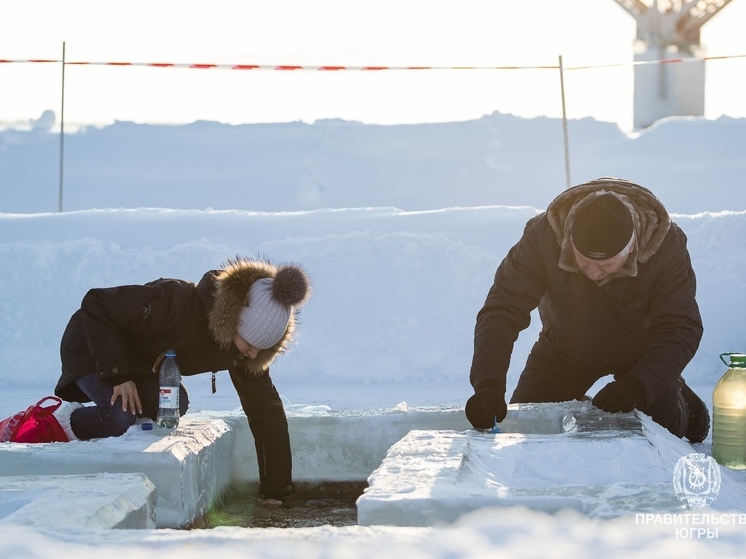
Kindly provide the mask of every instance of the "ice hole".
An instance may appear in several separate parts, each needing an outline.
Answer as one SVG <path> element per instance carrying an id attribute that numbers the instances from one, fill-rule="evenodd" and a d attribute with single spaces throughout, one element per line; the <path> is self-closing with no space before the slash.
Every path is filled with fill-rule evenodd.
<path id="1" fill-rule="evenodd" d="M 302 482 L 295 484 L 293 495 L 287 498 L 282 505 L 263 505 L 259 499 L 257 483 L 237 483 L 230 486 L 210 510 L 185 527 L 190 530 L 199 529 L 208 529 L 226 526 L 249 528 L 306 528 L 324 526 L 340 527 L 357 525 L 357 511 L 356 502 L 367 486 L 367 480 L 357 481 Z"/>

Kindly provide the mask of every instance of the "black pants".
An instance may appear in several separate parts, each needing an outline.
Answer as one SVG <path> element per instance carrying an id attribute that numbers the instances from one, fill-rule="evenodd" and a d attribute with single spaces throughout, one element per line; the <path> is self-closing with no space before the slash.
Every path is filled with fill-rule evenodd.
<path id="1" fill-rule="evenodd" d="M 623 367 L 615 371 L 603 371 L 589 369 L 581 364 L 571 361 L 554 350 L 546 338 L 542 337 L 534 345 L 511 399 L 511 403 L 522 403 L 557 402 L 581 399 L 597 380 L 612 373 L 617 380 L 627 374 L 630 367 Z M 677 377 L 660 394 L 656 394 L 654 401 L 641 403 L 637 406 L 638 410 L 648 415 L 656 422 L 678 437 L 683 437 L 688 424 L 688 412 Z"/>
<path id="2" fill-rule="evenodd" d="M 260 478 L 260 492 L 268 498 L 281 498 L 292 493 L 292 461 L 288 425 L 281 399 L 268 373 L 260 376 L 230 372 L 231 379 L 237 391 L 243 409 L 248 419 L 250 429 L 254 437 Z"/>
<path id="3" fill-rule="evenodd" d="M 90 373 L 75 381 L 80 390 L 88 396 L 95 405 L 82 407 L 73 411 L 70 421 L 73 432 L 80 440 L 87 440 L 121 435 L 131 426 L 135 424 L 137 417 L 129 411 L 122 411 L 121 406 L 121 396 L 114 404 L 110 403 L 114 390 L 112 385 L 104 380 L 96 373 Z M 144 416 L 156 421 L 159 405 L 159 380 L 157 374 L 145 376 L 139 376 L 134 379 L 142 406 Z M 189 402 L 188 394 L 185 387 L 181 383 L 179 394 L 180 417 L 187 412 Z"/>

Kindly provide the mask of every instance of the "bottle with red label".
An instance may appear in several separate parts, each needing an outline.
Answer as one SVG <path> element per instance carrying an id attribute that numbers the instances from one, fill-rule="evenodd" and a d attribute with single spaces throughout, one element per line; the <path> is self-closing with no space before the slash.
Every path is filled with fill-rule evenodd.
<path id="1" fill-rule="evenodd" d="M 181 379 L 181 374 L 174 350 L 167 350 L 165 353 L 159 369 L 159 384 L 160 388 L 159 403 L 157 418 L 157 426 L 172 429 L 178 428 L 179 418 L 179 390 Z"/>

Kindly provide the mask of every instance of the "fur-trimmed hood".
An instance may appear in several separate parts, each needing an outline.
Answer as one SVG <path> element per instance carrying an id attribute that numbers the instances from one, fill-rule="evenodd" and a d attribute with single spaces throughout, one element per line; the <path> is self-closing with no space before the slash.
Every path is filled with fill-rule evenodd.
<path id="1" fill-rule="evenodd" d="M 575 272 L 579 271 L 572 248 L 571 237 L 572 222 L 577 209 L 590 201 L 594 196 L 604 193 L 611 193 L 616 196 L 630 209 L 634 223 L 636 242 L 628 260 L 620 270 L 604 279 L 599 284 L 605 283 L 616 277 L 625 276 L 635 276 L 637 272 L 637 262 L 644 263 L 656 253 L 670 229 L 671 221 L 669 214 L 659 199 L 646 188 L 625 179 L 609 177 L 604 177 L 569 188 L 555 198 L 547 208 L 547 218 L 557 238 L 561 251 L 558 266 L 565 270 Z"/>
<path id="2" fill-rule="evenodd" d="M 276 266 L 267 261 L 251 260 L 239 257 L 226 263 L 221 270 L 212 272 L 205 277 L 212 283 L 213 297 L 212 306 L 208 311 L 208 324 L 211 333 L 221 349 L 229 349 L 234 347 L 234 340 L 241 311 L 247 304 L 247 295 L 252 284 L 262 278 L 289 278 L 292 282 L 291 292 L 282 294 L 285 300 L 291 308 L 290 320 L 283 336 L 274 346 L 260 351 L 256 359 L 247 359 L 244 366 L 249 372 L 258 374 L 268 369 L 273 360 L 281 353 L 287 351 L 295 333 L 299 308 L 310 296 L 310 283 L 304 271 L 295 264 Z"/>

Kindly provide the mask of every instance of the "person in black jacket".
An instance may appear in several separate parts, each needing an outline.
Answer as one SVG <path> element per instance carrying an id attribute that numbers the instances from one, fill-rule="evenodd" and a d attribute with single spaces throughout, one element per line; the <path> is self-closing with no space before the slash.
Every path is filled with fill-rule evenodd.
<path id="1" fill-rule="evenodd" d="M 703 441 L 709 430 L 709 414 L 705 403 L 684 383 L 681 373 L 698 348 L 703 329 L 696 298 L 696 281 L 683 231 L 670 218 L 662 203 L 647 189 L 624 179 L 602 178 L 567 189 L 553 200 L 546 211 L 529 220 L 518 243 L 513 246 L 496 271 L 494 282 L 477 317 L 470 380 L 475 392 L 467 401 L 465 413 L 475 428 L 489 428 L 506 417 L 506 377 L 515 340 L 530 323 L 530 313 L 537 307 L 542 326 L 510 401 L 515 403 L 581 400 L 598 380 L 610 374 L 614 377 L 591 399 L 593 404 L 606 412 L 628 412 L 636 408 L 679 437 L 686 436 L 691 442 Z"/>
<path id="2" fill-rule="evenodd" d="M 95 405 L 77 406 L 69 417 L 68 434 L 82 440 L 121 435 L 141 416 L 156 419 L 159 395 L 159 382 L 153 366 L 167 349 L 174 349 L 183 376 L 228 370 L 254 436 L 260 475 L 260 492 L 268 499 L 278 500 L 292 492 L 291 459 L 287 420 L 281 400 L 269 374 L 269 366 L 278 354 L 286 350 L 293 337 L 298 309 L 307 299 L 311 288 L 306 273 L 297 265 L 275 266 L 268 262 L 239 258 L 227 261 L 223 269 L 206 272 L 198 284 L 176 279 L 159 279 L 145 284 L 90 289 L 83 299 L 80 309 L 72 315 L 61 341 L 62 372 L 54 393 L 67 402 L 91 402 Z M 180 388 L 180 415 L 188 408 L 188 396 L 182 384 Z"/>

